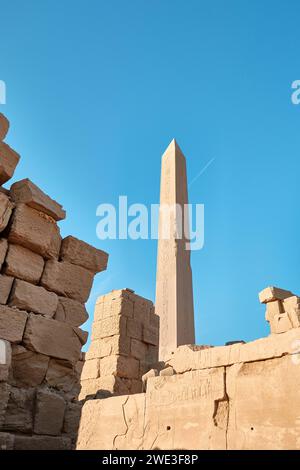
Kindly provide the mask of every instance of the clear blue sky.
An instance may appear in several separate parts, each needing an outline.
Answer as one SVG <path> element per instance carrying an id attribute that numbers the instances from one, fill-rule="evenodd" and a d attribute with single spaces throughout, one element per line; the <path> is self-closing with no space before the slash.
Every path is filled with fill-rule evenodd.
<path id="1" fill-rule="evenodd" d="M 186 156 L 190 181 L 214 157 L 213 162 L 191 187 L 190 202 L 205 204 L 205 248 L 192 254 L 197 343 L 221 344 L 234 339 L 249 340 L 266 335 L 268 331 L 264 318 L 264 309 L 258 302 L 258 292 L 269 284 L 299 292 L 300 251 L 299 242 L 300 107 L 291 104 L 291 82 L 300 78 L 299 39 L 299 1 L 253 0 L 188 0 L 88 0 L 42 0 L 1 0 L 0 55 L 1 59 L 0 78 L 7 83 L 7 105 L 0 108 L 10 118 L 12 127 L 7 141 L 23 155 L 13 180 L 29 177 L 67 209 L 67 219 L 60 224 L 63 236 L 72 234 L 110 253 L 108 271 L 97 275 L 88 308 L 91 314 L 97 296 L 113 289 L 128 287 L 153 301 L 155 291 L 156 241 L 99 241 L 96 236 L 96 206 L 103 202 L 116 203 L 119 195 L 128 195 L 129 203 L 139 202 L 149 204 L 158 202 L 161 155 L 172 138 L 176 137 Z"/>

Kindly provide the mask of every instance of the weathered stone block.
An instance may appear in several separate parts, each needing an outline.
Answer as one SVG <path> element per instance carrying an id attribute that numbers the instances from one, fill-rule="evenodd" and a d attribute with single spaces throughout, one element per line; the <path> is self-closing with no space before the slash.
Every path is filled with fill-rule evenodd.
<path id="1" fill-rule="evenodd" d="M 14 384 L 21 388 L 22 386 L 29 387 L 35 387 L 41 385 L 46 375 L 47 370 L 49 362 L 49 357 L 42 354 L 36 353 L 27 349 L 20 345 L 14 345 L 13 348 L 13 361 L 12 365 Z"/>
<path id="2" fill-rule="evenodd" d="M 2 238 L 4 239 L 0 239 L 0 271 L 4 262 L 8 247 L 8 243 L 6 239 Z"/>
<path id="3" fill-rule="evenodd" d="M 60 434 L 62 430 L 63 423 L 66 404 L 65 400 L 61 396 L 46 389 L 42 390 L 38 390 L 36 397 L 36 406 L 34 424 L 34 433 L 39 434 L 45 434 L 55 436 Z"/>
<path id="4" fill-rule="evenodd" d="M 94 322 L 92 328 L 92 341 L 103 338 L 115 335 L 123 335 L 126 331 L 126 317 L 120 316 L 113 316 L 97 322 Z"/>
<path id="5" fill-rule="evenodd" d="M 7 227 L 9 220 L 11 216 L 14 205 L 13 204 L 10 200 L 8 196 L 1 192 L 0 193 L 0 232 L 1 232 Z M 0 170 L 0 178 L 1 176 L 1 168 Z"/>
<path id="6" fill-rule="evenodd" d="M 6 144 L 0 141 L 0 185 L 3 185 L 7 181 L 12 178 L 16 167 L 20 159 L 20 156 Z"/>
<path id="7" fill-rule="evenodd" d="M 100 361 L 100 375 L 101 377 L 110 375 L 114 375 L 119 377 L 136 379 L 139 378 L 139 361 L 134 358 L 114 355 L 102 358 Z"/>
<path id="8" fill-rule="evenodd" d="M 138 340 L 132 339 L 131 340 L 131 355 L 137 359 L 142 360 L 144 361 L 146 357 L 147 353 L 147 344 L 144 343 Z"/>
<path id="9" fill-rule="evenodd" d="M 40 435 L 27 436 L 21 435 L 16 435 L 15 437 L 14 450 L 71 450 L 72 446 L 71 438 L 65 437 L 44 436 Z"/>
<path id="10" fill-rule="evenodd" d="M 23 335 L 27 318 L 27 314 L 26 312 L 0 305 L 0 339 L 4 339 L 13 343 L 21 342 Z"/>
<path id="11" fill-rule="evenodd" d="M 33 423 L 33 414 L 35 393 L 35 389 L 22 389 L 14 387 L 10 387 L 10 392 L 8 404 L 7 406 L 3 428 L 6 431 L 21 432 L 28 433 L 32 431 Z"/>
<path id="12" fill-rule="evenodd" d="M 63 432 L 74 437 L 77 436 L 81 414 L 82 405 L 78 403 L 68 403 L 66 409 L 63 427 Z"/>
<path id="13" fill-rule="evenodd" d="M 96 379 L 90 379 L 82 381 L 81 385 L 81 389 L 79 397 L 79 400 L 85 399 L 86 397 L 97 396 L 97 398 L 105 398 L 109 397 L 113 395 L 124 395 L 129 393 L 129 390 L 127 386 L 121 378 L 111 375 L 110 376 L 100 377 Z"/>
<path id="14" fill-rule="evenodd" d="M 99 321 L 115 315 L 120 315 L 131 318 L 133 317 L 133 308 L 134 304 L 132 300 L 130 300 L 126 294 L 126 290 L 119 290 L 101 297 L 97 300 L 94 313 L 94 321 Z"/>
<path id="15" fill-rule="evenodd" d="M 9 128 L 9 122 L 7 118 L 1 113 L 0 114 L 0 139 L 2 142 L 5 138 L 8 132 Z"/>
<path id="16" fill-rule="evenodd" d="M 10 189 L 10 193 L 13 201 L 16 203 L 25 203 L 26 205 L 44 213 L 50 216 L 57 221 L 65 219 L 67 213 L 63 210 L 62 206 L 52 199 L 33 183 L 28 179 L 24 179 L 13 184 Z"/>
<path id="17" fill-rule="evenodd" d="M 18 245 L 10 244 L 8 250 L 5 261 L 5 266 L 4 271 L 7 275 L 11 276 L 36 284 L 38 283 L 41 277 L 43 271 L 44 265 L 44 259 L 39 255 L 23 247 Z"/>
<path id="18" fill-rule="evenodd" d="M 107 253 L 92 246 L 72 236 L 67 236 L 62 242 L 60 256 L 62 260 L 71 263 L 81 266 L 86 269 L 90 270 L 91 272 L 96 273 L 106 270 L 107 266 L 108 259 L 108 255 Z"/>
<path id="19" fill-rule="evenodd" d="M 159 337 L 159 333 L 158 329 L 152 326 L 143 326 L 143 341 L 148 344 L 151 344 L 156 346 L 158 345 Z"/>
<path id="20" fill-rule="evenodd" d="M 55 313 L 57 308 L 58 302 L 58 298 L 56 294 L 48 291 L 42 287 L 33 285 L 25 281 L 20 280 L 16 279 L 13 286 L 9 301 L 9 305 L 17 307 L 17 308 L 31 312 L 39 313 L 43 315 L 51 318 Z"/>
<path id="21" fill-rule="evenodd" d="M 282 301 L 276 300 L 277 301 L 268 302 L 266 305 L 266 312 L 265 317 L 267 321 L 269 321 L 276 315 L 284 312 Z"/>
<path id="22" fill-rule="evenodd" d="M 81 344 L 72 327 L 67 324 L 51 319 L 40 316 L 41 315 L 30 314 L 27 323 L 24 335 L 24 344 L 28 349 L 59 359 L 64 359 L 74 364 L 79 359 L 81 347 Z"/>
<path id="23" fill-rule="evenodd" d="M 60 232 L 58 227 L 53 219 L 45 214 L 23 204 L 19 204 L 15 210 L 12 218 L 13 219 L 8 238 L 9 242 L 12 243 L 23 246 L 35 252 L 48 259 L 53 258 L 58 258 L 60 248 L 61 240 Z"/>
<path id="24" fill-rule="evenodd" d="M 283 333 L 293 328 L 293 327 L 288 314 L 286 312 L 281 314 L 276 315 L 272 318 L 270 322 L 271 332 L 276 334 Z"/>
<path id="25" fill-rule="evenodd" d="M 86 360 L 83 366 L 81 377 L 81 380 L 92 379 L 96 379 L 99 377 L 100 373 L 100 359 L 93 359 L 89 360 Z"/>
<path id="26" fill-rule="evenodd" d="M 0 275 L 0 304 L 6 304 L 10 293 L 12 288 L 13 282 L 14 281 L 13 277 L 2 275 Z"/>
<path id="27" fill-rule="evenodd" d="M 130 319 L 130 317 L 127 321 L 127 335 L 132 338 L 142 341 L 143 339 L 143 324 L 140 322 L 134 319 Z"/>
<path id="28" fill-rule="evenodd" d="M 265 303 L 272 302 L 276 300 L 283 300 L 294 295 L 292 292 L 275 287 L 271 286 L 266 288 L 259 293 L 259 299 L 261 303 Z"/>
<path id="29" fill-rule="evenodd" d="M 84 305 L 72 299 L 64 297 L 59 297 L 58 302 L 58 306 L 55 315 L 55 320 L 62 321 L 68 323 L 73 326 L 79 326 L 86 322 L 88 318 L 88 314 L 86 309 Z"/>
<path id="30" fill-rule="evenodd" d="M 86 302 L 89 296 L 93 281 L 94 274 L 80 266 L 79 266 L 66 262 L 60 262 L 53 260 L 51 260 L 46 263 L 44 272 L 41 280 L 41 284 L 48 289 L 53 291 L 60 295 L 69 297 L 82 303 Z"/>
<path id="31" fill-rule="evenodd" d="M 126 336 L 122 335 L 115 335 L 108 337 L 104 338 L 95 340 L 91 342 L 88 352 L 86 354 L 86 359 L 100 358 L 111 355 L 126 355 L 126 356 L 130 354 L 130 338 Z"/>
<path id="32" fill-rule="evenodd" d="M 77 336 L 82 346 L 86 344 L 88 337 L 88 332 L 77 327 L 73 327 L 73 330 Z"/>
<path id="33" fill-rule="evenodd" d="M 61 390 L 67 393 L 71 391 L 75 384 L 77 380 L 76 372 L 73 366 L 68 362 L 64 360 L 50 359 L 49 365 L 46 376 L 46 382 L 49 386 L 54 388 L 58 390 Z M 78 362 L 75 363 L 78 364 Z"/>

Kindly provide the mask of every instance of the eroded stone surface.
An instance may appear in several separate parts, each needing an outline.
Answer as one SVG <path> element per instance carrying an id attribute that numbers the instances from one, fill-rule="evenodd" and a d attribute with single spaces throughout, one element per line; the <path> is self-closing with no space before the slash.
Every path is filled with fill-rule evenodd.
<path id="1" fill-rule="evenodd" d="M 39 211 L 41 211 L 47 214 L 57 221 L 61 220 L 65 218 L 66 214 L 61 205 L 52 199 L 33 183 L 28 179 L 24 179 L 13 184 L 10 189 L 10 193 L 13 201 L 16 203 L 24 203 L 30 207 Z"/>
<path id="2" fill-rule="evenodd" d="M 13 220 L 8 237 L 9 242 L 12 243 L 23 246 L 37 253 L 46 258 L 58 258 L 60 248 L 61 240 L 60 232 L 58 227 L 53 219 L 45 214 L 30 207 L 24 204 L 19 204 L 15 210 L 12 219 Z"/>
<path id="3" fill-rule="evenodd" d="M 0 140 L 0 186 L 6 182 L 11 179 L 14 174 L 16 167 L 19 163 L 20 157 L 17 153 L 6 144 Z"/>
<path id="4" fill-rule="evenodd" d="M 2 232 L 7 226 L 12 213 L 13 208 L 14 206 L 8 196 L 7 197 L 4 193 L 0 192 L 0 232 Z"/>
<path id="5" fill-rule="evenodd" d="M 38 283 L 41 277 L 43 271 L 44 265 L 44 259 L 39 255 L 21 246 L 13 244 L 10 244 L 8 250 L 5 261 L 5 267 L 4 271 L 7 275 L 11 276 L 36 284 Z"/>
<path id="6" fill-rule="evenodd" d="M 33 312 L 41 314 L 46 316 L 50 318 L 55 314 L 57 308 L 58 302 L 58 298 L 56 294 L 48 291 L 42 287 L 33 285 L 30 283 L 17 279 L 16 279 L 14 283 L 12 291 L 10 295 L 9 304 L 10 305 L 29 312 Z"/>
<path id="7" fill-rule="evenodd" d="M 101 272 L 107 268 L 108 257 L 107 253 L 101 250 L 97 249 L 83 241 L 71 236 L 69 236 L 62 240 L 61 252 L 60 255 L 62 260 L 71 263 L 76 264 L 95 273 Z"/>
<path id="8" fill-rule="evenodd" d="M 40 283 L 46 288 L 62 296 L 69 297 L 82 303 L 86 302 L 89 296 L 93 281 L 94 274 L 80 266 L 79 266 L 66 262 L 60 262 L 53 260 L 51 260 L 46 263 L 44 272 Z"/>

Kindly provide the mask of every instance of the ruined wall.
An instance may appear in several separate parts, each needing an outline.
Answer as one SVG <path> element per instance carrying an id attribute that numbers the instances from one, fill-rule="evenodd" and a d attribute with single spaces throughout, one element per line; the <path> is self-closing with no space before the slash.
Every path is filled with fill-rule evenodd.
<path id="1" fill-rule="evenodd" d="M 87 339 L 87 333 L 79 327 L 89 318 L 84 304 L 88 299 L 95 274 L 106 269 L 108 255 L 71 236 L 62 239 L 57 222 L 65 218 L 65 212 L 60 205 L 53 200 L 27 178 L 12 185 L 9 190 L 0 187 L 0 449 L 70 449 L 75 442 L 81 406 L 77 400 L 80 389 L 80 375 L 83 364 L 81 349 Z M 0 114 L 0 185 L 6 183 L 13 175 L 19 156 L 3 142 L 9 125 L 4 116 Z"/>
<path id="2" fill-rule="evenodd" d="M 155 314 L 153 303 L 137 295 L 129 289 L 115 290 L 110 293 L 99 298 L 96 303 L 91 337 L 92 341 L 86 356 L 81 378 L 81 387 L 80 399 L 93 397 L 102 398 L 113 395 L 123 395 L 137 393 L 142 391 L 142 377 L 158 360 L 159 317 Z"/>
<path id="3" fill-rule="evenodd" d="M 275 288 L 266 288 L 260 295 L 261 302 L 266 303 L 268 321 L 275 315 L 283 315 L 286 327 L 281 323 L 281 333 L 276 333 L 271 323 L 272 332 L 271 336 L 247 343 L 239 342 L 231 345 L 218 347 L 180 346 L 158 375 L 158 370 L 153 370 L 146 374 L 146 393 L 113 397 L 102 400 L 91 400 L 86 402 L 83 408 L 77 445 L 78 449 L 264 449 L 300 449 L 300 426 L 299 422 L 300 408 L 300 328 L 296 326 L 300 316 L 299 299 L 290 292 Z M 274 319 L 275 324 L 282 321 Z M 292 327 L 292 318 L 296 327 Z"/>

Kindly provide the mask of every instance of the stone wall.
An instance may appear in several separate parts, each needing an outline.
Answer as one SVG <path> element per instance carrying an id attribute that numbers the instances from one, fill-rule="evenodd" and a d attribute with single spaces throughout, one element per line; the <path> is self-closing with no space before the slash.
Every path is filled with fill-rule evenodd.
<path id="1" fill-rule="evenodd" d="M 80 414 L 81 406 L 77 399 L 80 388 L 80 375 L 83 364 L 83 356 L 81 350 L 87 339 L 87 333 L 79 327 L 87 320 L 88 315 L 84 305 L 89 296 L 95 274 L 106 269 L 109 255 L 71 236 L 62 239 L 57 222 L 65 218 L 65 210 L 27 178 L 13 184 L 9 190 L 0 186 L 0 449 L 68 449 L 74 446 Z M 20 157 L 3 141 L 9 126 L 5 117 L 0 113 L 0 185 L 4 184 L 12 177 Z"/>
<path id="2" fill-rule="evenodd" d="M 99 298 L 96 303 L 90 348 L 86 355 L 81 378 L 81 389 L 80 398 L 103 398 L 113 395 L 122 395 L 138 393 L 142 391 L 142 377 L 158 360 L 159 317 L 155 314 L 153 303 L 137 295 L 130 288 L 122 290 L 115 290 L 110 293 Z"/>
<path id="3" fill-rule="evenodd" d="M 286 326 L 274 331 L 272 322 L 270 336 L 247 343 L 235 342 L 227 346 L 212 347 L 187 345 L 179 347 L 159 373 L 158 369 L 150 371 L 144 376 L 146 392 L 133 395 L 125 395 L 87 401 L 83 407 L 77 445 L 77 449 L 168 449 L 300 449 L 300 396 L 298 392 L 300 385 L 300 330 L 295 320 L 300 317 L 299 298 L 290 292 L 271 287 L 260 292 L 260 301 L 266 304 L 267 316 L 270 322 L 270 310 L 276 315 L 284 315 Z M 273 312 L 278 307 L 281 313 Z"/>

